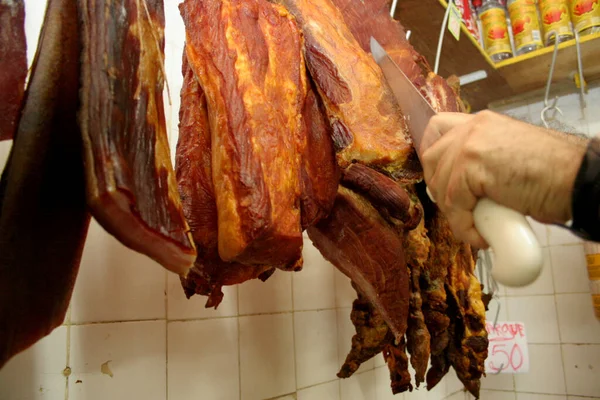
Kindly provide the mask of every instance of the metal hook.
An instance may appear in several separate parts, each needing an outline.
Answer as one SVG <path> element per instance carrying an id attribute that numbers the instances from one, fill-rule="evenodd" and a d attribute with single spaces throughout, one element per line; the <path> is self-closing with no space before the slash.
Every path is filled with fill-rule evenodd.
<path id="1" fill-rule="evenodd" d="M 496 301 L 498 306 L 496 312 L 493 325 L 493 328 L 496 328 L 499 317 L 501 307 L 501 303 L 499 299 L 496 297 L 492 299 L 495 299 Z"/>
<path id="2" fill-rule="evenodd" d="M 546 113 L 551 110 L 557 110 L 562 116 L 562 112 L 556 105 L 558 100 L 558 96 L 553 99 L 552 104 L 549 104 L 549 100 L 550 90 L 554 73 L 558 49 L 559 42 L 555 39 L 554 49 L 553 52 L 550 69 L 546 86 L 544 102 L 545 107 L 541 110 L 541 119 L 545 127 L 549 129 L 549 125 L 546 119 Z"/>
<path id="3" fill-rule="evenodd" d="M 504 367 L 504 363 L 501 363 L 500 368 L 499 367 L 498 371 L 490 373 L 492 375 L 498 375 L 505 369 Z"/>
<path id="4" fill-rule="evenodd" d="M 575 29 L 576 50 L 578 71 L 580 88 L 580 98 L 583 114 L 584 119 L 585 117 L 585 110 L 586 106 L 585 97 L 585 84 L 583 71 L 583 67 L 581 51 L 580 44 L 580 36 L 577 30 Z"/>

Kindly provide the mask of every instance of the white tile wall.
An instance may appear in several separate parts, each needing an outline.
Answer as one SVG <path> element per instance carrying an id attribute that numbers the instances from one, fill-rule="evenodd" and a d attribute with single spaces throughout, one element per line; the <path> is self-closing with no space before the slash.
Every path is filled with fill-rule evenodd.
<path id="1" fill-rule="evenodd" d="M 327 310 L 323 311 L 294 312 L 294 327 L 295 355 L 302 355 L 296 358 L 296 369 L 297 387 L 302 388 L 311 386 L 331 380 L 338 371 L 340 366 L 338 358 L 337 343 L 337 316 L 335 310 Z"/>
<path id="2" fill-rule="evenodd" d="M 346 356 L 354 330 L 349 318 L 352 301 L 357 297 L 348 279 L 320 257 L 308 241 L 304 248 L 305 269 L 297 274 L 277 272 L 267 283 L 253 281 L 238 287 L 224 288 L 225 298 L 218 310 L 204 309 L 205 298 L 185 299 L 177 276 L 167 273 L 153 262 L 126 249 L 93 222 L 72 303 L 70 321 L 8 363 L 0 372 L 0 399 L 15 400 L 45 399 L 156 399 L 187 400 L 191 398 L 235 400 L 257 399 L 304 400 L 470 399 L 453 372 L 433 391 L 419 390 L 412 393 L 393 396 L 389 387 L 389 375 L 381 356 L 368 362 L 350 379 L 338 380 L 335 374 Z M 600 399 L 599 372 L 600 350 L 598 324 L 592 316 L 581 241 L 562 229 L 531 223 L 546 254 L 544 272 L 536 283 L 527 288 L 502 290 L 500 319 L 520 319 L 526 323 L 530 341 L 531 370 L 530 374 L 489 376 L 482 381 L 482 399 L 535 400 L 581 400 Z M 177 115 L 182 78 L 180 72 L 184 33 L 176 1 L 165 1 L 167 19 L 165 67 L 169 84 L 171 106 L 166 110 L 173 155 L 178 134 Z M 588 134 L 600 133 L 600 87 L 590 91 L 585 119 L 581 115 L 574 95 L 564 96 L 559 103 L 564 112 L 564 122 Z M 35 1 L 27 1 L 28 54 L 31 61 L 44 10 Z M 533 102 L 504 110 L 516 117 L 539 123 L 540 102 Z M 3 141 L 0 145 L 0 166 L 4 164 L 11 143 Z M 493 302 L 488 317 L 495 315 Z"/>
<path id="3" fill-rule="evenodd" d="M 0 372 L 0 399 L 30 400 L 63 400 L 65 396 L 65 389 L 67 381 L 64 372 L 67 362 L 67 327 L 60 327 L 27 350 L 10 360 Z"/>
<path id="4" fill-rule="evenodd" d="M 526 326 L 527 337 L 529 343 L 560 343 L 559 333 L 556 309 L 555 300 L 553 295 L 543 295 L 545 296 L 511 297 L 506 299 L 508 314 L 510 320 L 524 322 Z"/>
<path id="5" fill-rule="evenodd" d="M 277 271 L 265 282 L 257 279 L 246 282 L 238 287 L 239 305 L 239 309 L 240 315 L 259 314 L 265 313 L 286 312 L 292 311 L 292 273 Z"/>
<path id="6" fill-rule="evenodd" d="M 579 294 L 564 294 L 556 295 L 556 300 L 558 312 L 561 340 L 564 343 L 581 343 L 600 344 L 600 322 L 595 317 L 592 307 L 591 295 L 584 293 Z"/>
<path id="7" fill-rule="evenodd" d="M 514 374 L 516 392 L 544 393 L 551 394 L 566 394 L 564 373 L 560 345 L 551 345 L 529 344 L 530 368 L 529 374 Z"/>
<path id="8" fill-rule="evenodd" d="M 72 323 L 123 321 L 165 318 L 165 282 L 167 274 L 163 268 L 151 259 L 128 249 L 101 228 L 96 222 L 92 221 L 84 249 L 80 271 L 73 294 L 71 317 Z"/>
<path id="9" fill-rule="evenodd" d="M 70 367 L 72 371 L 68 381 L 69 399 L 84 400 L 124 399 L 139 398 L 155 400 L 164 399 L 166 392 L 166 321 L 152 321 L 150 322 L 133 322 L 83 325 L 70 327 Z"/>
<path id="10" fill-rule="evenodd" d="M 600 396 L 600 380 L 598 379 L 600 368 L 600 345 L 563 345 L 562 348 L 564 360 L 565 372 L 567 389 L 569 394 L 583 396 Z"/>
<path id="11" fill-rule="evenodd" d="M 293 392 L 296 390 L 293 318 L 291 312 L 286 314 L 247 316 L 239 318 L 240 352 L 240 365 L 242 400 L 254 400 L 267 399 Z"/>
<path id="12" fill-rule="evenodd" d="M 333 265 L 324 259 L 310 241 L 306 241 L 303 251 L 304 266 L 300 273 L 293 274 L 293 298 L 294 310 L 309 310 L 328 309 L 335 308 L 336 304 L 335 297 L 335 291 L 331 290 L 334 285 L 335 278 Z"/>
<path id="13" fill-rule="evenodd" d="M 555 246 L 550 248 L 554 285 L 556 293 L 583 293 L 589 291 L 589 282 L 586 265 L 584 249 L 582 243 L 577 245 Z"/>
<path id="14" fill-rule="evenodd" d="M 375 372 L 373 369 L 365 372 L 355 374 L 349 378 L 341 381 L 341 398 L 344 400 L 371 400 L 376 398 Z"/>
<path id="15" fill-rule="evenodd" d="M 238 322 L 236 318 L 221 318 L 198 321 L 170 322 L 167 329 L 168 341 L 168 399 L 183 399 L 204 398 L 218 400 L 240 399 L 240 381 L 238 363 L 239 351 Z"/>

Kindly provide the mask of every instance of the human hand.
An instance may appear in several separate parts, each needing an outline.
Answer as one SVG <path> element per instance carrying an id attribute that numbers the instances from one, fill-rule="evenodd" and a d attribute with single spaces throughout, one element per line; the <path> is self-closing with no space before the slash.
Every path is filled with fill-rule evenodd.
<path id="1" fill-rule="evenodd" d="M 425 132 L 420 151 L 426 182 L 437 204 L 448 219 L 451 227 L 457 237 L 478 248 L 488 248 L 487 244 L 474 227 L 473 212 L 478 200 L 485 197 L 544 223 L 563 223 L 571 219 L 571 200 L 574 181 L 587 145 L 587 141 L 535 126 L 489 111 L 485 111 L 475 115 L 455 113 L 441 113 L 432 118 Z"/>

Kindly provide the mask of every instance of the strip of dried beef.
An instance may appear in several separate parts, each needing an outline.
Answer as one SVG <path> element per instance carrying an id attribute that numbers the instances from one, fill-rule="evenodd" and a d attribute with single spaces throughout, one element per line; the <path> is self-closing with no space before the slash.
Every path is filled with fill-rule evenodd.
<path id="1" fill-rule="evenodd" d="M 406 332 L 409 307 L 409 286 L 408 271 L 404 258 L 402 239 L 392 227 L 365 198 L 350 190 L 340 186 L 332 212 L 328 217 L 307 230 L 311 240 L 324 257 L 331 262 L 343 273 L 351 279 L 358 289 L 369 301 L 386 322 L 390 329 L 396 342 L 399 342 Z"/>
<path id="2" fill-rule="evenodd" d="M 86 207 L 81 135 L 77 122 L 80 61 L 80 43 L 76 3 L 69 0 L 49 0 L 38 47 L 9 161 L 3 173 L 0 185 L 0 367 L 14 355 L 30 346 L 63 322 L 78 270 L 89 221 Z"/>
<path id="3" fill-rule="evenodd" d="M 27 62 L 25 28 L 25 9 L 24 0 L 13 0 L 9 1 L 0 1 L 0 93 L 3 93 L 0 97 L 0 140 L 12 139 L 16 130 L 20 114 L 25 87 L 25 82 L 27 74 Z"/>
<path id="4" fill-rule="evenodd" d="M 170 159 L 163 104 L 164 13 L 162 0 L 78 0 L 82 25 L 83 54 L 82 59 L 82 82 L 80 123 L 84 140 L 88 203 L 94 216 L 106 230 L 127 246 L 147 255 L 176 273 L 185 274 L 196 259 L 196 252 L 183 214 L 175 176 Z"/>

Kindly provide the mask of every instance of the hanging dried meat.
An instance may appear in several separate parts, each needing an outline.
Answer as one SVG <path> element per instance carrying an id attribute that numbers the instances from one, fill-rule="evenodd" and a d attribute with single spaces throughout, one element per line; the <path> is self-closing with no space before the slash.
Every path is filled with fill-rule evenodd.
<path id="1" fill-rule="evenodd" d="M 336 162 L 334 146 L 331 136 L 331 128 L 324 111 L 320 100 L 314 89 L 311 81 L 309 85 L 303 112 L 303 116 L 306 129 L 306 140 L 304 149 L 302 153 L 302 187 L 301 200 L 302 224 L 303 230 L 315 224 L 329 214 L 333 206 L 337 192 L 338 183 L 340 179 L 340 171 Z"/>
<path id="2" fill-rule="evenodd" d="M 182 210 L 168 145 L 163 105 L 164 15 L 162 0 L 79 0 L 84 49 L 82 59 L 82 84 L 80 123 L 84 140 L 87 181 L 88 203 L 94 216 L 105 229 L 127 246 L 149 256 L 176 273 L 185 274 L 196 258 L 196 252 Z"/>
<path id="3" fill-rule="evenodd" d="M 284 267 L 296 267 L 300 263 L 302 242 L 300 201 L 301 191 L 301 151 L 306 138 L 306 131 L 302 116 L 307 87 L 302 50 L 302 39 L 293 19 L 282 7 L 263 0 L 187 0 L 179 6 L 186 26 L 188 60 L 207 97 L 213 152 L 212 167 L 218 218 L 218 245 L 220 257 L 225 261 Z"/>
<path id="4" fill-rule="evenodd" d="M 431 244 L 425 228 L 424 220 L 422 219 L 417 228 L 407 233 L 404 238 L 405 258 L 410 271 L 410 285 L 409 318 L 406 339 L 407 349 L 410 355 L 410 360 L 415 372 L 415 378 L 416 386 L 419 387 L 420 383 L 424 382 L 430 356 L 430 334 L 426 324 L 424 314 L 422 309 L 423 305 L 420 282 L 429 254 Z"/>
<path id="5" fill-rule="evenodd" d="M 181 278 L 187 297 L 197 294 L 209 297 L 205 307 L 218 307 L 223 297 L 222 286 L 240 284 L 247 280 L 261 277 L 265 280 L 273 271 L 270 266 L 252 266 L 222 261 L 218 253 L 218 228 L 216 202 L 212 177 L 212 161 L 211 140 L 205 95 L 197 81 L 184 52 L 183 61 L 183 71 L 184 81 L 181 94 L 180 120 L 176 159 L 176 173 L 184 214 L 189 224 L 194 242 L 197 248 L 198 254 L 195 264 L 186 277 Z"/>
<path id="6" fill-rule="evenodd" d="M 401 173 L 414 157 L 406 125 L 397 105 L 381 71 L 371 56 L 362 49 L 346 25 L 340 12 L 330 1 L 312 0 L 277 0 L 282 4 L 294 15 L 304 34 L 307 66 L 324 102 L 333 131 L 333 138 L 337 148 L 338 165 L 345 167 L 354 161 L 393 173 Z"/>
<path id="7" fill-rule="evenodd" d="M 410 44 L 406 38 L 406 32 L 399 22 L 389 17 L 390 0 L 382 0 L 360 1 L 354 0 L 331 0 L 341 12 L 347 25 L 364 50 L 370 52 L 370 37 L 374 37 L 386 50 L 390 56 L 428 100 L 437 111 L 456 112 L 463 110 L 462 103 L 454 90 L 448 82 L 439 76 L 433 73 L 425 58 L 420 55 Z"/>
<path id="8" fill-rule="evenodd" d="M 0 183 L 0 368 L 13 355 L 27 348 L 63 322 L 69 303 L 78 269 L 89 222 L 89 217 L 86 208 L 81 136 L 77 123 L 80 45 L 76 4 L 68 0 L 49 0 L 44 23 L 11 153 Z"/>
<path id="9" fill-rule="evenodd" d="M 393 228 L 365 198 L 345 188 L 340 186 L 334 207 L 329 217 L 308 229 L 308 235 L 322 255 L 353 281 L 363 296 L 369 300 L 388 325 L 396 340 L 400 341 L 406 332 L 408 312 L 409 293 L 408 272 L 404 259 L 402 240 Z"/>
<path id="10" fill-rule="evenodd" d="M 480 285 L 473 273 L 473 255 L 470 247 L 454 239 L 446 219 L 424 194 L 421 169 L 403 115 L 381 71 L 369 53 L 369 37 L 374 36 L 438 111 L 462 111 L 455 80 L 440 78 L 406 40 L 403 27 L 388 15 L 390 0 L 186 0 L 179 6 L 186 28 L 179 134 L 175 172 L 171 166 L 162 99 L 164 72 L 164 21 L 162 0 L 51 0 L 34 71 L 24 105 L 12 98 L 0 121 L 0 137 L 12 136 L 15 115 L 23 110 L 11 159 L 1 181 L 0 248 L 0 322 L 9 329 L 0 329 L 0 364 L 41 337 L 61 321 L 73 286 L 88 220 L 84 200 L 100 223 L 124 244 L 147 255 L 179 274 L 187 297 L 197 294 L 209 297 L 206 306 L 217 308 L 224 295 L 221 287 L 269 277 L 276 269 L 301 270 L 302 230 L 306 230 L 319 251 L 349 278 L 358 294 L 350 317 L 356 329 L 349 353 L 337 376 L 349 377 L 368 359 L 382 352 L 389 369 L 393 394 L 413 389 L 408 361 L 415 369 L 415 387 L 426 381 L 430 391 L 452 367 L 467 389 L 477 397 L 488 345 L 484 324 L 485 312 Z M 22 28 L 22 1 L 0 3 L 0 53 L 23 57 Z M 21 57 L 9 82 L 0 71 L 0 83 L 18 98 L 24 77 Z M 82 58 L 76 29 L 81 32 Z M 4 31 L 16 38 L 8 42 Z M 75 116 L 79 106 L 79 129 Z"/>
<path id="11" fill-rule="evenodd" d="M 480 386 L 480 379 L 484 372 L 484 362 L 487 357 L 488 341 L 485 326 L 485 308 L 481 299 L 481 286 L 474 275 L 474 263 L 469 245 L 461 244 L 449 270 L 447 282 L 449 298 L 448 304 L 453 316 L 455 325 L 451 340 L 449 341 L 448 358 L 458 377 L 472 395 L 478 398 Z"/>
<path id="12" fill-rule="evenodd" d="M 13 0 L 9 1 L 0 1 L 0 91 L 1 95 L 0 100 L 0 140 L 12 139 L 16 129 L 21 110 L 27 72 L 27 62 L 25 28 L 25 9 L 24 0 Z"/>

